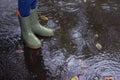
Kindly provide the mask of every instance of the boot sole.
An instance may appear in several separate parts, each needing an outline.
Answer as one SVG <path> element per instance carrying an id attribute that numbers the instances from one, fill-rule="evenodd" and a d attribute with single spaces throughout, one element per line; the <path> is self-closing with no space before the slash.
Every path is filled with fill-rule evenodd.
<path id="1" fill-rule="evenodd" d="M 32 47 L 34 48 L 30 48 L 36 50 L 42 48 L 40 47 Z"/>
<path id="2" fill-rule="evenodd" d="M 35 47 L 30 47 L 26 45 L 26 47 L 36 50 L 41 48 L 41 46 Z"/>
<path id="3" fill-rule="evenodd" d="M 55 35 L 48 36 L 44 36 L 37 34 L 35 35 L 41 38 L 51 38 Z"/>

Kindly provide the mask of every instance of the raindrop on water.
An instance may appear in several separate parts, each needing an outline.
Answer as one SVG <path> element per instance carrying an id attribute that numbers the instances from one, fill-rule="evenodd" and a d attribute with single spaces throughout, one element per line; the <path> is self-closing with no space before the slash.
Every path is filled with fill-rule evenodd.
<path id="1" fill-rule="evenodd" d="M 59 1 L 54 1 L 55 5 L 56 3 L 58 7 L 60 7 L 61 10 L 67 12 L 74 12 L 79 10 L 80 8 L 80 6 L 81 0 L 61 0 Z"/>

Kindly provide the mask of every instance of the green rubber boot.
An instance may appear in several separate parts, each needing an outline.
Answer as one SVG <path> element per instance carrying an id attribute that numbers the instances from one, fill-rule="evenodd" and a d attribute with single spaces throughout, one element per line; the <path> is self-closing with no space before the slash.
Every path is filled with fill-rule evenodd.
<path id="1" fill-rule="evenodd" d="M 31 27 L 30 16 L 26 17 L 23 17 L 19 16 L 19 20 L 21 28 L 22 36 L 22 37 L 24 41 L 26 46 L 33 49 L 37 49 L 41 47 L 41 43 L 38 38 L 34 35 L 31 29 Z"/>
<path id="2" fill-rule="evenodd" d="M 32 31 L 36 34 L 40 35 L 41 36 L 49 37 L 54 35 L 54 31 L 51 29 L 47 28 L 43 26 L 39 23 L 38 17 L 36 9 L 33 9 L 31 12 L 31 16 L 30 14 L 32 26 Z"/>

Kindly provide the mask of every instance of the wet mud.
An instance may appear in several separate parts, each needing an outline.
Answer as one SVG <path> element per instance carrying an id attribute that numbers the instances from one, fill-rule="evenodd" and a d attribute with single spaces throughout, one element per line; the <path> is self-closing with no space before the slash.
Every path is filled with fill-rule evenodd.
<path id="1" fill-rule="evenodd" d="M 106 76 L 107 77 L 113 80 L 119 80 L 120 78 L 120 25 L 119 20 L 120 22 L 120 5 L 119 7 L 120 1 L 118 0 L 88 0 L 86 1 L 78 0 L 78 2 L 70 3 L 66 1 L 62 0 L 59 1 L 55 0 L 38 0 L 38 12 L 39 16 L 44 15 L 50 20 L 45 21 L 40 18 L 40 23 L 48 27 L 56 30 L 55 36 L 49 38 L 39 37 L 42 42 L 42 48 L 37 50 L 33 50 L 25 47 L 21 38 L 21 33 L 19 24 L 17 16 L 15 11 L 17 8 L 17 0 L 0 0 L 0 12 L 1 13 L 0 20 L 0 80 L 40 80 L 44 79 L 45 80 L 69 80 L 73 77 L 79 75 L 79 80 L 107 80 Z"/>

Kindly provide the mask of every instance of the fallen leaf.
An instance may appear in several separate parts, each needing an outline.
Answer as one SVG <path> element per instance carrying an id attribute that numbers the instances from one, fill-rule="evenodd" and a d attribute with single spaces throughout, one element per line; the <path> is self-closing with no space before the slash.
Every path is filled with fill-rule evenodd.
<path id="1" fill-rule="evenodd" d="M 86 3 L 88 1 L 86 0 L 82 0 Z"/>
<path id="2" fill-rule="evenodd" d="M 87 67 L 81 67 L 81 70 L 85 71 L 86 69 L 87 71 Z"/>
<path id="3" fill-rule="evenodd" d="M 103 76 L 103 80 L 114 80 L 114 77 L 112 76 Z"/>
<path id="4" fill-rule="evenodd" d="M 47 17 L 43 15 L 41 15 L 40 18 L 45 21 L 48 21 L 48 17 Z"/>
<path id="5" fill-rule="evenodd" d="M 78 77 L 76 76 L 72 78 L 70 79 L 72 80 L 78 80 Z"/>
<path id="6" fill-rule="evenodd" d="M 16 50 L 16 53 L 24 53 L 24 51 L 22 50 Z"/>
<path id="7" fill-rule="evenodd" d="M 100 50 L 102 49 L 102 45 L 99 43 L 97 43 L 96 46 L 97 49 Z"/>
<path id="8" fill-rule="evenodd" d="M 100 36 L 97 34 L 95 34 L 94 37 L 97 38 Z"/>

